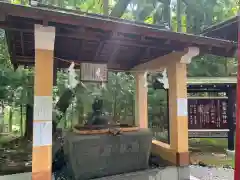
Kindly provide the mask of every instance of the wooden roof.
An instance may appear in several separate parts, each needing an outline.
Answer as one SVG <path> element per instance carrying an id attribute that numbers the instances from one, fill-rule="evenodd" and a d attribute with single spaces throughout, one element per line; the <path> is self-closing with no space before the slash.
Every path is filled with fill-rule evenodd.
<path id="1" fill-rule="evenodd" d="M 195 85 L 199 84 L 197 85 L 212 84 L 236 84 L 237 82 L 237 77 L 188 77 L 187 83 L 190 85 Z"/>
<path id="2" fill-rule="evenodd" d="M 202 32 L 202 35 L 211 37 L 224 39 L 233 41 L 237 42 L 238 34 L 238 26 L 239 20 L 237 16 L 228 20 L 215 25 L 210 27 L 206 29 Z"/>
<path id="3" fill-rule="evenodd" d="M 225 91 L 228 89 L 235 89 L 237 84 L 237 77 L 189 77 L 187 81 L 188 85 L 188 92 L 201 92 L 199 91 L 208 92 L 212 91 L 215 92 L 220 91 Z"/>
<path id="4" fill-rule="evenodd" d="M 56 10 L 40 7 L 28 7 L 0 2 L 0 28 L 5 29 L 11 58 L 13 64 L 26 65 L 34 64 L 34 38 L 33 31 L 34 24 L 40 24 L 54 26 L 56 27 L 55 53 L 55 59 L 63 59 L 77 62 L 108 63 L 108 69 L 124 70 L 128 70 L 137 65 L 151 60 L 157 57 L 165 55 L 173 51 L 181 51 L 185 48 L 191 46 L 195 46 L 199 47 L 202 54 L 211 54 L 229 57 L 233 56 L 236 49 L 236 43 L 228 41 L 200 36 L 190 35 L 163 30 L 158 26 L 149 25 L 145 24 L 97 15 L 87 14 L 78 14 L 74 12 L 68 12 L 61 10 Z M 69 66 L 68 62 L 57 61 L 57 67 L 62 68 Z"/>

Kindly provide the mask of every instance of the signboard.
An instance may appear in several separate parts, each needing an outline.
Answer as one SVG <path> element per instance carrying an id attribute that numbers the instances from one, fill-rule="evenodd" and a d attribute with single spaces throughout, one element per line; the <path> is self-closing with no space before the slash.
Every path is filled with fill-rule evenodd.
<path id="1" fill-rule="evenodd" d="M 108 73 L 107 68 L 107 64 L 99 64 L 85 63 L 81 63 L 81 67 L 80 72 L 81 81 L 98 82 L 107 82 L 108 77 L 107 74 Z"/>
<path id="2" fill-rule="evenodd" d="M 228 129 L 227 118 L 227 99 L 225 98 L 220 98 L 216 99 L 188 99 L 188 113 L 189 125 L 189 129 L 217 129 L 219 130 L 224 129 Z"/>
<path id="3" fill-rule="evenodd" d="M 229 130 L 228 126 L 227 111 L 227 105 L 228 99 L 225 97 L 205 98 L 207 97 L 189 97 L 188 100 L 188 116 L 189 138 L 213 137 L 216 138 L 227 138 Z M 154 136 L 157 140 L 167 142 L 168 138 L 168 129 L 164 129 L 168 126 L 169 121 L 163 121 L 169 118 L 162 111 L 158 120 L 149 123 L 149 128 L 151 128 Z"/>

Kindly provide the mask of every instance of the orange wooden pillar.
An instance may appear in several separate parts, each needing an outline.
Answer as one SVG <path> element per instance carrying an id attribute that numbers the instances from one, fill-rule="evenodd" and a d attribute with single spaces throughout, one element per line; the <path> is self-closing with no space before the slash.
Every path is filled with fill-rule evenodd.
<path id="1" fill-rule="evenodd" d="M 174 62 L 170 64 L 168 68 L 169 90 L 169 117 L 170 123 L 169 121 L 170 129 L 169 127 L 170 133 L 170 147 L 176 151 L 176 165 L 182 165 L 180 166 L 189 165 L 188 142 L 188 127 L 187 104 L 187 77 L 186 64 L 178 62 Z"/>
<path id="2" fill-rule="evenodd" d="M 33 141 L 32 164 L 32 180 L 51 180 L 52 176 L 51 171 L 52 173 L 52 130 L 52 97 L 53 75 L 53 62 L 55 34 L 55 27 L 45 27 L 41 25 L 35 25 L 35 29 L 34 33 L 35 37 L 35 72 L 34 95 L 34 110 L 33 133 Z"/>
<path id="3" fill-rule="evenodd" d="M 135 125 L 136 125 L 141 128 L 148 128 L 148 97 L 147 99 L 148 93 L 148 88 L 146 85 L 145 74 L 144 72 L 139 73 L 141 72 L 135 74 L 136 87 L 135 104 Z"/>
<path id="4" fill-rule="evenodd" d="M 199 54 L 199 49 L 195 47 L 190 47 L 185 54 L 181 55 L 169 63 L 167 67 L 168 72 L 169 88 L 169 123 L 170 129 L 169 127 L 170 133 L 170 147 L 176 154 L 176 166 L 189 166 L 188 133 L 188 121 L 187 84 L 187 64 L 191 63 L 192 58 Z"/>

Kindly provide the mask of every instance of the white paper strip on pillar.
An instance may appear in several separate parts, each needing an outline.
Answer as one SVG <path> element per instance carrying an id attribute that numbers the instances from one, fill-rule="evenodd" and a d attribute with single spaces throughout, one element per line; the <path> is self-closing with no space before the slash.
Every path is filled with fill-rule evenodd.
<path id="1" fill-rule="evenodd" d="M 43 146 L 52 145 L 52 122 L 48 121 L 46 122 L 34 122 L 33 125 L 33 146 Z"/>
<path id="2" fill-rule="evenodd" d="M 177 116 L 188 116 L 188 102 L 187 98 L 178 98 L 177 101 Z"/>
<path id="3" fill-rule="evenodd" d="M 52 96 L 34 96 L 34 120 L 40 120 L 47 121 L 45 120 L 52 121 L 52 113 L 53 105 Z"/>
<path id="4" fill-rule="evenodd" d="M 81 63 L 81 71 L 80 69 L 81 77 L 81 81 L 100 82 L 107 82 L 107 64 L 99 64 L 85 63 Z"/>
<path id="5" fill-rule="evenodd" d="M 55 34 L 55 27 L 49 26 L 44 26 L 37 24 L 35 24 L 35 34 L 34 32 L 35 40 L 35 49 L 53 50 L 54 50 Z"/>

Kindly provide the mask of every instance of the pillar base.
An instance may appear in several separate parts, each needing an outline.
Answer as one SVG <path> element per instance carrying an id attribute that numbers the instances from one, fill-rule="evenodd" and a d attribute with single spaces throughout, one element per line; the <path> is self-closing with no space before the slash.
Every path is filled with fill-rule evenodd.
<path id="1" fill-rule="evenodd" d="M 190 162 L 189 152 L 177 152 L 176 155 L 176 165 L 179 166 L 188 166 Z"/>
<path id="2" fill-rule="evenodd" d="M 51 180 L 52 179 L 52 175 L 51 171 L 43 171 L 45 172 L 42 171 L 40 172 L 32 172 L 32 180 Z"/>
<path id="3" fill-rule="evenodd" d="M 190 156 L 188 151 L 186 152 L 175 152 L 175 150 L 170 147 L 171 146 L 167 144 L 159 141 L 153 140 L 152 143 L 152 147 L 151 151 L 152 155 L 153 155 L 162 159 L 163 161 L 164 159 L 164 164 L 175 166 L 181 166 L 179 167 L 185 166 L 189 166 L 190 162 Z"/>

